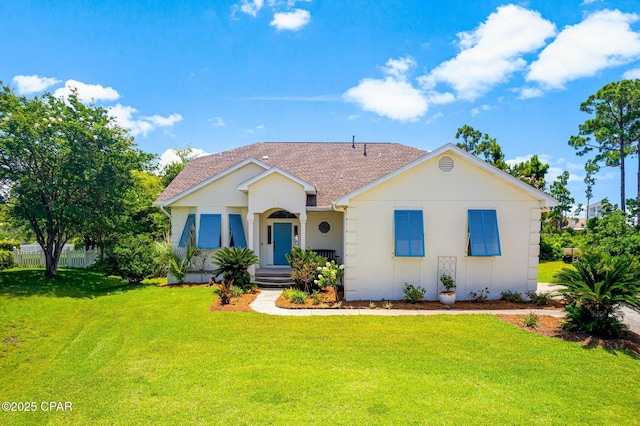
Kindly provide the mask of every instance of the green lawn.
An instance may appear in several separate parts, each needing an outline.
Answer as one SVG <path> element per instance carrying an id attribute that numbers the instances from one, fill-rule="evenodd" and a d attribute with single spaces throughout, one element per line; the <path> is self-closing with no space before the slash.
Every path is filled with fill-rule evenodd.
<path id="1" fill-rule="evenodd" d="M 540 261 L 538 269 L 538 282 L 545 283 L 553 283 L 555 274 L 564 268 L 572 267 L 571 265 L 566 263 L 562 261 Z"/>
<path id="2" fill-rule="evenodd" d="M 543 337 L 514 327 L 490 315 L 379 317 L 275 317 L 252 313 L 208 312 L 213 297 L 211 288 L 160 288 L 151 285 L 130 289 L 118 281 L 82 271 L 61 271 L 62 279 L 48 281 L 41 278 L 42 271 L 15 270 L 0 273 L 0 401 L 36 401 L 38 412 L 0 413 L 0 424 L 249 424 L 351 424 L 562 424 L 637 424 L 640 414 L 640 361 L 625 353 L 583 348 L 578 344 Z M 72 412 L 44 412 L 39 408 L 42 401 L 72 402 Z"/>

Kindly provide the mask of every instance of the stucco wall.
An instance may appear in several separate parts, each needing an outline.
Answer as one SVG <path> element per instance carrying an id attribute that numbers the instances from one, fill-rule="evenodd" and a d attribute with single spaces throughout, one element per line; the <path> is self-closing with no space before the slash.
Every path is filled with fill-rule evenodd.
<path id="1" fill-rule="evenodd" d="M 306 247 L 316 249 L 335 250 L 337 257 L 336 261 L 342 263 L 344 259 L 342 251 L 343 245 L 343 214 L 340 212 L 320 212 L 312 211 L 307 213 L 307 220 Z M 319 226 L 321 222 L 326 222 L 330 224 L 330 230 L 326 233 L 319 232 Z"/>
<path id="2" fill-rule="evenodd" d="M 443 256 L 454 257 L 458 300 L 468 299 L 468 292 L 489 288 L 491 298 L 499 298 L 501 292 L 507 289 L 520 292 L 535 288 L 540 219 L 540 204 L 532 195 L 492 175 L 463 158 L 449 153 L 454 160 L 454 169 L 448 172 L 439 171 L 436 158 L 424 163 L 351 199 L 346 212 L 345 262 L 347 267 L 345 278 L 345 298 L 350 299 L 399 299 L 403 297 L 402 289 L 405 282 L 427 288 L 426 299 L 436 299 L 438 290 L 438 257 Z M 493 257 L 467 257 L 468 222 L 468 209 L 494 209 L 497 213 L 502 255 Z M 423 210 L 425 257 L 394 257 L 394 213 L 396 209 Z"/>

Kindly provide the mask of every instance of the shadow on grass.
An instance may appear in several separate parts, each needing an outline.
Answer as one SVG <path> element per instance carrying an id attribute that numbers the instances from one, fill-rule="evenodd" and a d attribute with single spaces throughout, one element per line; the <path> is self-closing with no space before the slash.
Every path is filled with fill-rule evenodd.
<path id="1" fill-rule="evenodd" d="M 0 295 L 12 297 L 44 296 L 59 297 L 82 298 L 94 298 L 137 289 L 141 286 L 132 286 L 117 277 L 106 277 L 102 274 L 90 271 L 78 269 L 63 269 L 58 271 L 58 276 L 53 278 L 45 278 L 43 269 L 10 269 L 0 272 Z"/>

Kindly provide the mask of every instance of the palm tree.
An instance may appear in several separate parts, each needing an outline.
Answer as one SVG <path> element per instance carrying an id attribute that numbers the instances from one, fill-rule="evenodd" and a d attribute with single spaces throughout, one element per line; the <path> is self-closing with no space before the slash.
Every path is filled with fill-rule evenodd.
<path id="1" fill-rule="evenodd" d="M 234 247 L 232 248 L 225 247 L 216 252 L 212 259 L 212 264 L 219 266 L 213 273 L 214 278 L 220 274 L 223 274 L 225 282 L 233 281 L 233 285 L 243 288 L 245 290 L 250 289 L 250 275 L 247 270 L 252 265 L 261 263 L 255 252 L 247 248 Z"/>
<path id="2" fill-rule="evenodd" d="M 567 316 L 566 328 L 583 331 L 609 337 L 618 337 L 626 327 L 618 319 L 615 314 L 622 303 L 636 309 L 640 309 L 640 277 L 636 260 L 632 257 L 624 255 L 614 257 L 608 254 L 599 252 L 586 252 L 580 262 L 574 264 L 572 268 L 565 268 L 556 275 L 556 282 L 564 287 L 560 292 L 567 302 L 565 309 Z"/>

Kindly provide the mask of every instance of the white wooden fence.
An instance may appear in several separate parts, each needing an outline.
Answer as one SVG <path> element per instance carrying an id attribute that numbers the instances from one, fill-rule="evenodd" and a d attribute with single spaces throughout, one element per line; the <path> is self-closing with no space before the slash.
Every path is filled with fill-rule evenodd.
<path id="1" fill-rule="evenodd" d="M 75 250 L 70 246 L 65 246 L 60 256 L 58 267 L 75 268 L 87 268 L 95 263 L 97 259 L 98 251 L 81 249 Z M 13 251 L 15 267 L 45 267 L 46 263 L 44 253 L 39 246 L 36 248 L 22 249 L 14 248 Z"/>

